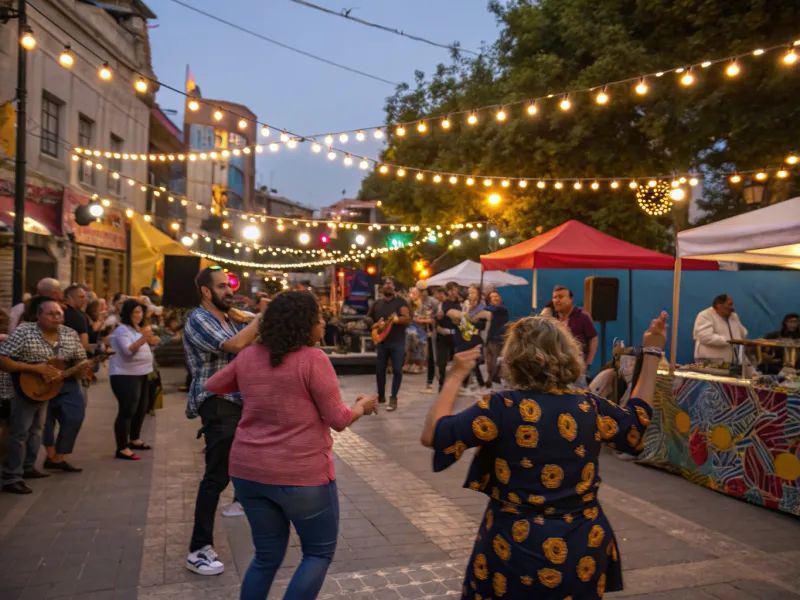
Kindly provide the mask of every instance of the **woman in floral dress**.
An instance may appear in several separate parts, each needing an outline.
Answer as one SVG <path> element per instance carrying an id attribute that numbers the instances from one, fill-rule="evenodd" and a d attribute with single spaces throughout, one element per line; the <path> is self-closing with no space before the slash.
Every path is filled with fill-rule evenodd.
<path id="1" fill-rule="evenodd" d="M 421 443 L 434 448 L 433 469 L 438 472 L 454 464 L 469 447 L 478 447 L 464 486 L 489 495 L 489 501 L 466 572 L 462 598 L 472 600 L 532 598 L 566 600 L 597 600 L 607 591 L 622 590 L 621 564 L 614 533 L 597 499 L 600 482 L 598 461 L 602 443 L 632 455 L 642 451 L 645 428 L 649 423 L 658 362 L 666 337 L 666 313 L 660 314 L 643 336 L 644 369 L 627 405 L 624 409 L 606 399 L 569 387 L 584 371 L 581 349 L 564 325 L 552 318 L 528 317 L 510 327 L 503 352 L 505 373 L 512 389 L 490 394 L 460 413 L 452 414 L 460 383 L 473 366 L 480 350 L 472 349 L 456 355 L 451 372 L 439 397 L 427 417 Z"/>

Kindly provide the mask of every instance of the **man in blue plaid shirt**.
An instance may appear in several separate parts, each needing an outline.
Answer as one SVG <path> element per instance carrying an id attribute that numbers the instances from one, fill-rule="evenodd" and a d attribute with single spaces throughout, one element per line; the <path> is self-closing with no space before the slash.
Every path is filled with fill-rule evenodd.
<path id="1" fill-rule="evenodd" d="M 186 412 L 188 418 L 200 417 L 203 424 L 197 436 L 203 436 L 205 443 L 205 472 L 199 487 L 196 503 L 194 525 L 186 568 L 201 575 L 218 575 L 224 571 L 224 566 L 213 549 L 213 528 L 220 495 L 229 484 L 228 460 L 236 428 L 241 417 L 242 399 L 238 393 L 221 396 L 206 392 L 205 385 L 208 378 L 231 362 L 237 354 L 256 339 L 261 319 L 260 315 L 247 325 L 229 316 L 233 300 L 233 292 L 226 272 L 218 267 L 208 267 L 200 272 L 195 281 L 201 304 L 189 317 L 184 330 L 184 346 L 187 364 L 193 377 L 188 397 Z"/>

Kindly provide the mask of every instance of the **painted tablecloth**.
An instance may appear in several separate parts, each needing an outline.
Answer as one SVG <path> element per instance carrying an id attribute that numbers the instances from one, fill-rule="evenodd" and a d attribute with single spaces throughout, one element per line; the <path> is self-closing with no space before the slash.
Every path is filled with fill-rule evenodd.
<path id="1" fill-rule="evenodd" d="M 640 457 L 640 462 L 677 472 L 690 481 L 749 502 L 800 516 L 800 393 L 687 378 L 659 376 L 653 418 L 646 434 L 644 451 Z"/>

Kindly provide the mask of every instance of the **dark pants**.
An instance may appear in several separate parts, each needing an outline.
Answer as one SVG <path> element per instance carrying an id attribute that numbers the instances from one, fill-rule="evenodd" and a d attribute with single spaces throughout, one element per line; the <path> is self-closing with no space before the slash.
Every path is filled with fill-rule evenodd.
<path id="1" fill-rule="evenodd" d="M 498 361 L 501 350 L 501 342 L 497 340 L 491 340 L 486 343 L 485 347 L 488 379 L 487 384 L 488 385 L 494 382 L 499 382 Z"/>
<path id="2" fill-rule="evenodd" d="M 3 464 L 3 485 L 11 484 L 22 480 L 23 473 L 30 470 L 34 467 L 42 441 L 42 432 L 48 403 L 31 401 L 15 393 L 10 404 L 9 435 L 8 453 Z"/>
<path id="3" fill-rule="evenodd" d="M 43 445 L 47 447 L 54 447 L 57 454 L 72 454 L 75 443 L 85 417 L 86 404 L 82 388 L 79 382 L 73 379 L 64 380 L 61 392 L 49 401 L 47 409 L 42 441 Z M 56 422 L 60 428 L 56 437 L 55 431 Z"/>
<path id="4" fill-rule="evenodd" d="M 436 349 L 439 380 L 439 390 L 441 391 L 445 380 L 447 364 L 452 359 L 454 352 L 454 339 L 453 335 L 447 335 L 437 334 L 436 339 Z"/>
<path id="5" fill-rule="evenodd" d="M 220 495 L 227 486 L 230 480 L 228 469 L 229 456 L 236 428 L 241 417 L 242 408 L 218 396 L 212 396 L 200 404 L 199 413 L 203 425 L 198 434 L 198 438 L 203 435 L 205 443 L 205 470 L 203 478 L 200 483 L 197 496 L 193 531 L 189 550 L 193 552 L 213 543 L 213 532 L 216 512 Z"/>
<path id="6" fill-rule="evenodd" d="M 433 333 L 429 333 L 427 340 L 427 384 L 432 385 L 434 378 L 436 368 L 434 350 L 434 340 Z"/>
<path id="7" fill-rule="evenodd" d="M 403 342 L 389 344 L 384 342 L 377 345 L 377 391 L 380 398 L 385 398 L 386 376 L 387 367 L 390 360 L 393 370 L 391 392 L 391 398 L 397 398 L 402 380 L 402 372 L 405 359 L 405 346 Z"/>
<path id="8" fill-rule="evenodd" d="M 484 386 L 485 384 L 479 365 L 476 365 L 473 369 L 472 374 L 476 377 L 477 385 Z M 469 374 L 462 382 L 462 386 L 465 387 L 468 385 L 470 376 Z"/>
<path id="9" fill-rule="evenodd" d="M 131 375 L 111 375 L 110 380 L 111 388 L 118 401 L 118 413 L 114 424 L 114 428 L 117 450 L 123 450 L 129 447 L 130 441 L 140 439 L 141 431 L 148 405 L 149 395 L 148 375 L 137 376 Z"/>
<path id="10" fill-rule="evenodd" d="M 234 486 L 250 525 L 255 554 L 242 583 L 240 600 L 266 600 L 276 573 L 282 562 L 288 545 L 291 522 L 300 538 L 303 556 L 283 596 L 285 600 L 311 600 L 318 596 L 336 549 L 339 519 L 339 508 L 336 481 L 320 486 L 287 486 L 269 485 L 233 477 Z"/>

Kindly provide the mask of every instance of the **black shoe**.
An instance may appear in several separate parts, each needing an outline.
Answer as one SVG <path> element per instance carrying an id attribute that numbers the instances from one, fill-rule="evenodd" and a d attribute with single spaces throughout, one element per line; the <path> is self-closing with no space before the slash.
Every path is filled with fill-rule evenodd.
<path id="1" fill-rule="evenodd" d="M 378 403 L 381 404 L 385 404 L 386 402 L 386 398 L 384 397 L 379 397 L 378 399 Z"/>
<path id="2" fill-rule="evenodd" d="M 54 462 L 49 459 L 46 459 L 43 466 L 47 469 L 56 470 L 60 470 L 65 472 L 78 473 L 83 471 L 83 469 L 72 465 L 68 461 Z"/>
<path id="3" fill-rule="evenodd" d="M 21 495 L 31 494 L 34 491 L 29 487 L 22 481 L 18 481 L 13 483 L 4 485 L 2 489 L 4 492 Z"/>
<path id="4" fill-rule="evenodd" d="M 391 397 L 390 400 L 389 405 L 386 410 L 388 411 L 386 412 L 392 412 L 398 409 L 398 401 L 397 397 Z"/>
<path id="5" fill-rule="evenodd" d="M 31 470 L 25 471 L 23 475 L 23 479 L 37 479 L 46 478 L 51 475 L 42 472 L 33 467 Z"/>

